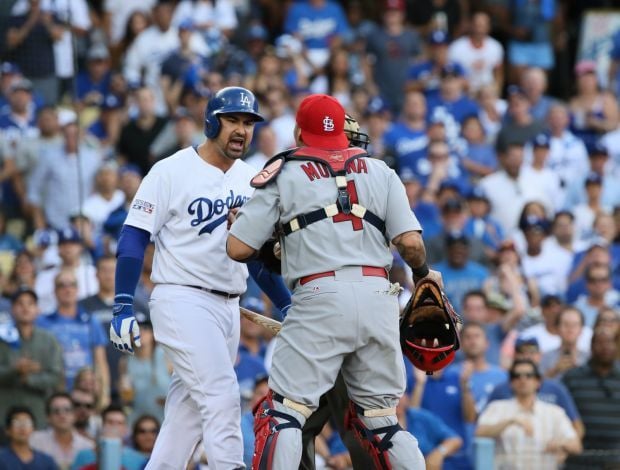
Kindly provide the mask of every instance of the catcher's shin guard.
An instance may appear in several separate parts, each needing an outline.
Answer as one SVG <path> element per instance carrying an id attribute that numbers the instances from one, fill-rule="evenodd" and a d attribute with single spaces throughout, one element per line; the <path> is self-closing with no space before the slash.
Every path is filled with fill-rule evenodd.
<path id="1" fill-rule="evenodd" d="M 252 470 L 271 470 L 273 465 L 274 458 L 279 432 L 288 428 L 292 428 L 301 429 L 302 425 L 297 419 L 289 414 L 276 410 L 273 403 L 273 390 L 268 393 L 254 408 L 254 419 L 255 447 L 252 462 Z M 278 419 L 285 421 L 279 423 Z"/>
<path id="2" fill-rule="evenodd" d="M 388 450 L 393 446 L 391 439 L 397 432 L 403 430 L 398 423 L 391 425 L 369 430 L 357 413 L 364 413 L 363 409 L 354 403 L 350 401 L 348 411 L 345 417 L 345 427 L 353 431 L 355 436 L 362 446 L 372 458 L 377 470 L 392 470 Z M 385 434 L 382 439 L 377 436 L 380 434 Z"/>

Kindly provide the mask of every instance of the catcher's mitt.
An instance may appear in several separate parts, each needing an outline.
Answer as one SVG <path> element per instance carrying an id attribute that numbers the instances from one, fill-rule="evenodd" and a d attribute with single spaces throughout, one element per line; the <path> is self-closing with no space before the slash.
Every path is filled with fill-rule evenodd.
<path id="1" fill-rule="evenodd" d="M 451 363 L 454 358 L 455 352 L 460 346 L 457 324 L 462 322 L 460 318 L 438 284 L 431 279 L 425 278 L 418 283 L 412 296 L 405 308 L 400 324 L 400 339 L 403 352 L 415 367 L 430 374 L 445 367 Z"/>

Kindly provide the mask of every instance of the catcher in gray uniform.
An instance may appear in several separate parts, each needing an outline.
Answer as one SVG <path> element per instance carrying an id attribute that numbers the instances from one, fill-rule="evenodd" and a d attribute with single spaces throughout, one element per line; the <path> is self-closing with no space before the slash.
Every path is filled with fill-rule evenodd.
<path id="1" fill-rule="evenodd" d="M 290 470 L 299 466 L 301 454 L 301 427 L 319 404 L 319 397 L 332 388 L 341 369 L 350 400 L 346 423 L 372 457 L 376 467 L 408 470 L 425 468 L 424 460 L 414 437 L 401 429 L 397 422 L 395 407 L 405 388 L 405 374 L 400 346 L 398 301 L 386 276 L 392 260 L 389 241 L 395 245 L 403 258 L 412 268 L 415 280 L 431 276 L 441 283 L 440 274 L 428 269 L 420 225 L 410 209 L 404 188 L 397 175 L 382 162 L 371 158 L 361 149 L 350 148 L 344 130 L 345 112 L 336 99 L 325 95 L 311 95 L 302 102 L 298 110 L 296 136 L 300 147 L 274 157 L 251 182 L 258 189 L 238 214 L 227 240 L 227 254 L 238 262 L 251 259 L 272 235 L 274 227 L 279 227 L 283 277 L 293 292 L 291 306 L 276 344 L 269 383 L 271 391 L 256 408 L 253 469 Z"/>

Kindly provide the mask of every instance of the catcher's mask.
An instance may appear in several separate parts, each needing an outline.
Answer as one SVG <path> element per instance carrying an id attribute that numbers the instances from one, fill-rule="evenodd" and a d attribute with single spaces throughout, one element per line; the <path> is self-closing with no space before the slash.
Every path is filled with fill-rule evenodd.
<path id="1" fill-rule="evenodd" d="M 411 298 L 405 308 L 400 324 L 400 333 L 401 347 L 404 353 L 415 367 L 430 374 L 447 366 L 453 361 L 456 351 L 460 346 L 457 325 L 461 320 L 449 301 L 437 283 L 430 279 L 425 278 L 419 281 Z"/>
<path id="2" fill-rule="evenodd" d="M 368 134 L 362 132 L 358 122 L 354 118 L 348 114 L 345 114 L 344 132 L 348 139 L 351 146 L 360 148 L 367 149 L 369 142 L 370 142 Z"/>

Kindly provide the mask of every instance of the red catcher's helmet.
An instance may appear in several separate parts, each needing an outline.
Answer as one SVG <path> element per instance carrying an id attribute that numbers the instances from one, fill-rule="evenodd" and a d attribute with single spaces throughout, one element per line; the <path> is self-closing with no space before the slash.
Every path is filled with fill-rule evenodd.
<path id="1" fill-rule="evenodd" d="M 438 284 L 433 280 L 426 278 L 419 281 L 411 298 L 405 308 L 400 324 L 400 338 L 402 351 L 415 367 L 430 374 L 447 366 L 453 361 L 456 351 L 460 346 L 457 324 L 462 322 L 460 318 Z"/>

